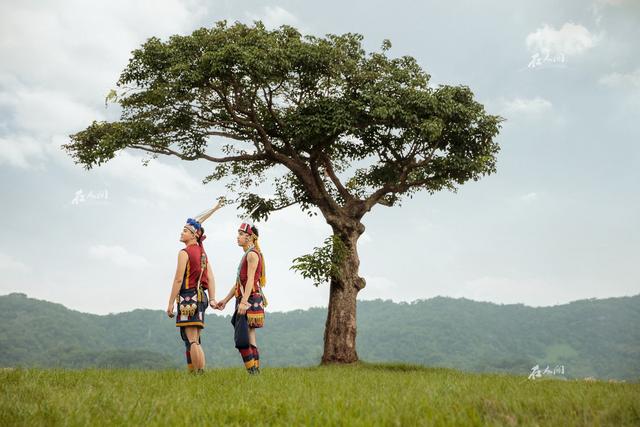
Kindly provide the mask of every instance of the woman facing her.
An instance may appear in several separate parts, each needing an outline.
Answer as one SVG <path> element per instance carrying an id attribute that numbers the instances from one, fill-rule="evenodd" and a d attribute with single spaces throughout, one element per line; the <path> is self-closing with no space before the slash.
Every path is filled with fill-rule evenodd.
<path id="1" fill-rule="evenodd" d="M 230 290 L 226 297 L 219 302 L 216 307 L 223 310 L 226 304 L 232 297 L 236 297 L 236 305 L 234 314 L 231 322 L 238 328 L 237 322 L 248 327 L 248 342 L 240 342 L 236 339 L 236 345 L 242 357 L 245 367 L 249 374 L 260 374 L 259 353 L 256 338 L 256 329 L 264 326 L 264 308 L 266 302 L 262 293 L 262 286 L 266 283 L 264 259 L 258 244 L 258 229 L 254 226 L 247 223 L 242 223 L 238 231 L 237 244 L 242 247 L 244 254 L 239 265 L 235 284 Z"/>

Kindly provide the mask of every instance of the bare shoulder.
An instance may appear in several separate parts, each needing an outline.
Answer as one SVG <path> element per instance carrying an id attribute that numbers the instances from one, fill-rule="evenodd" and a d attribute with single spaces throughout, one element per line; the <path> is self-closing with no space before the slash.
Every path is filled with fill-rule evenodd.
<path id="1" fill-rule="evenodd" d="M 257 262 L 259 258 L 257 253 L 253 251 L 252 251 L 247 254 L 247 260 L 251 262 Z"/>

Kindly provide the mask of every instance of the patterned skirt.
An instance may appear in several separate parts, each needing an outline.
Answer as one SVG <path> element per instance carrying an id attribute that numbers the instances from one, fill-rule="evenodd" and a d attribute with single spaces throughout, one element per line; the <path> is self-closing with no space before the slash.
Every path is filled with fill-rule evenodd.
<path id="1" fill-rule="evenodd" d="M 264 326 L 265 316 L 263 295 L 259 292 L 253 292 L 248 299 L 249 307 L 246 313 L 248 325 L 251 328 L 261 328 Z M 236 311 L 238 305 L 242 298 L 238 298 L 236 301 Z"/>
<path id="2" fill-rule="evenodd" d="M 208 299 L 206 294 L 202 288 L 198 294 L 198 289 L 195 288 L 191 289 L 182 289 L 179 294 L 178 299 L 178 310 L 176 318 L 176 327 L 194 326 L 200 328 L 204 328 L 205 312 L 208 305 Z"/>

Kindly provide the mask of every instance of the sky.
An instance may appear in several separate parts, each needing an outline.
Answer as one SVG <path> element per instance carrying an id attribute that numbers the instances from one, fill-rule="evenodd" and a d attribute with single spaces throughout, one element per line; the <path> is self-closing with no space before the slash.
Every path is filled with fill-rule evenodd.
<path id="1" fill-rule="evenodd" d="M 223 19 L 248 23 L 261 19 L 269 29 L 287 24 L 313 35 L 362 33 L 367 51 L 378 50 L 386 38 L 393 43 L 389 56 L 412 55 L 431 77 L 432 84 L 468 85 L 489 113 L 504 116 L 496 174 L 462 186 L 457 192 L 419 193 L 396 208 L 377 206 L 362 220 L 367 228 L 359 243 L 360 272 L 368 284 L 357 298 L 411 301 L 441 296 L 532 306 L 551 306 L 581 299 L 626 296 L 640 293 L 640 56 L 640 0 L 442 1 L 197 1 L 193 0 L 27 1 L 2 0 L 0 10 L 0 295 L 16 292 L 62 304 L 76 310 L 100 314 L 115 313 L 140 308 L 165 309 L 180 248 L 178 237 L 185 220 L 213 205 L 218 196 L 228 194 L 221 183 L 201 184 L 214 165 L 162 157 L 143 167 L 144 153 L 126 150 L 101 167 L 86 172 L 60 148 L 72 134 L 88 126 L 94 120 L 117 120 L 117 111 L 104 103 L 133 51 L 151 36 L 185 35 Z M 328 305 L 328 285 L 315 286 L 290 269 L 293 258 L 310 252 L 331 233 L 321 216 L 308 217 L 295 206 L 276 213 L 265 223 L 258 223 L 267 266 L 269 310 L 284 311 Z M 241 250 L 234 241 L 240 220 L 234 206 L 227 206 L 206 222 L 207 249 L 221 296 L 233 285 Z"/>

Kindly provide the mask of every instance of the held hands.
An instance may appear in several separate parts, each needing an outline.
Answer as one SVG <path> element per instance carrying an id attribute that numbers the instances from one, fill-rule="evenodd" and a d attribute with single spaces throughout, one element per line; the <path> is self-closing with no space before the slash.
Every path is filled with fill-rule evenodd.
<path id="1" fill-rule="evenodd" d="M 209 304 L 212 309 L 224 310 L 222 309 L 224 309 L 226 305 L 226 301 L 222 300 L 223 301 L 216 301 L 215 299 L 211 299 Z"/>
<path id="2" fill-rule="evenodd" d="M 215 299 L 211 300 L 209 304 L 211 308 L 216 309 L 223 310 L 226 304 L 226 302 L 222 301 L 218 302 Z M 166 312 L 169 318 L 173 318 L 174 316 L 174 304 L 169 304 L 166 310 Z"/>

